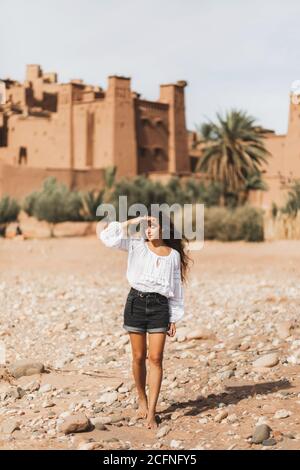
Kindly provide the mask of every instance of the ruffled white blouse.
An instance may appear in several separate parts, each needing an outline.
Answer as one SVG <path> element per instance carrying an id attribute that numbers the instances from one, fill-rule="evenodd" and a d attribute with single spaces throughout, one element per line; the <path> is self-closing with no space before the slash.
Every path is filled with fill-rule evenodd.
<path id="1" fill-rule="evenodd" d="M 154 253 L 148 246 L 144 238 L 127 237 L 124 232 L 123 225 L 119 222 L 111 222 L 107 227 L 100 232 L 99 237 L 106 246 L 117 248 L 128 252 L 127 273 L 127 279 L 131 287 L 143 292 L 157 292 L 169 298 L 170 322 L 178 322 L 184 315 L 184 300 L 183 287 L 181 279 L 181 272 L 180 255 L 178 251 L 173 248 L 168 256 L 160 256 Z"/>

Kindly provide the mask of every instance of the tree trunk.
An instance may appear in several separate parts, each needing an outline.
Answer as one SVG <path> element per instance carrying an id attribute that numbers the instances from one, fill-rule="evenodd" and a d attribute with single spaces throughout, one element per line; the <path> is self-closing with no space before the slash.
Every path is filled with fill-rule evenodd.
<path id="1" fill-rule="evenodd" d="M 50 237 L 53 238 L 55 236 L 54 233 L 55 224 L 54 223 L 50 223 Z"/>
<path id="2" fill-rule="evenodd" d="M 248 190 L 244 190 L 240 192 L 239 191 L 239 195 L 238 199 L 239 205 L 244 205 L 248 200 L 249 195 L 249 191 Z"/>
<path id="3" fill-rule="evenodd" d="M 220 205 L 221 207 L 225 207 L 225 200 L 226 202 L 225 194 L 222 193 L 220 197 Z"/>

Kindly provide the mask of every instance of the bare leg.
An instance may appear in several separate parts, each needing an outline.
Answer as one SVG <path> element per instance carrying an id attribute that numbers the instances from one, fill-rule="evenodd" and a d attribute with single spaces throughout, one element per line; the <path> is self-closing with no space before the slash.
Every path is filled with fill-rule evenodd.
<path id="1" fill-rule="evenodd" d="M 166 333 L 150 333 L 149 336 L 149 362 L 150 368 L 148 381 L 149 383 L 149 403 L 147 419 L 147 428 L 157 428 L 157 423 L 155 418 L 156 406 L 161 386 L 163 370 L 162 369 L 163 352 L 166 338 Z"/>
<path id="2" fill-rule="evenodd" d="M 139 407 L 138 408 L 137 414 L 139 418 L 146 418 L 148 409 L 147 398 L 145 389 L 146 383 L 146 362 L 145 364 L 147 347 L 146 340 L 146 334 L 140 333 L 129 333 L 131 342 L 132 356 L 132 369 L 136 387 L 138 396 Z"/>

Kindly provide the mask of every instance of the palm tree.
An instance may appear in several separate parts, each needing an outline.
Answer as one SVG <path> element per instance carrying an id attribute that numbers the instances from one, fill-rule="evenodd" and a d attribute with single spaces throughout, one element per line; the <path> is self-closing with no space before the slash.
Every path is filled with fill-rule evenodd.
<path id="1" fill-rule="evenodd" d="M 300 211 L 300 180 L 295 180 L 288 194 L 288 199 L 285 206 L 282 210 L 283 213 L 286 213 L 291 215 L 296 216 L 298 211 Z"/>
<path id="2" fill-rule="evenodd" d="M 202 157 L 199 161 L 196 171 L 201 171 L 207 173 L 211 180 L 221 183 L 224 201 L 227 193 L 237 193 L 245 188 L 249 175 L 260 174 L 262 165 L 270 154 L 265 147 L 264 142 L 264 138 L 269 131 L 255 124 L 255 119 L 245 112 L 234 109 L 226 113 L 225 118 L 217 112 L 217 122 L 208 122 L 203 124 L 198 130 L 200 138 L 196 144 L 202 144 Z"/>
<path id="3" fill-rule="evenodd" d="M 103 201 L 105 202 L 109 202 L 110 198 L 111 198 L 116 180 L 116 175 L 117 167 L 115 166 L 110 166 L 112 167 L 107 167 L 104 172 L 104 188 Z"/>
<path id="4" fill-rule="evenodd" d="M 85 216 L 86 220 L 98 220 L 96 213 L 98 206 L 102 204 L 105 190 L 103 189 L 98 191 L 88 191 L 87 193 L 83 193 L 83 202 L 85 210 Z"/>
<path id="5" fill-rule="evenodd" d="M 248 200 L 249 192 L 255 190 L 266 191 L 268 190 L 268 186 L 262 177 L 262 173 L 260 171 L 256 172 L 251 173 L 248 174 L 243 188 L 241 188 L 240 195 L 240 203 L 243 204 Z"/>

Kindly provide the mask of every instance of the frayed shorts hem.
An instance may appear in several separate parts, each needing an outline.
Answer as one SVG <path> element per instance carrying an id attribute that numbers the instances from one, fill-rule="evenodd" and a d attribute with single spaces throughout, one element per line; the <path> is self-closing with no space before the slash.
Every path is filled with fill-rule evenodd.
<path id="1" fill-rule="evenodd" d="M 126 331 L 130 332 L 143 333 L 163 333 L 167 333 L 168 329 L 169 328 L 164 327 L 156 328 L 140 328 L 136 327 L 128 326 L 124 324 L 123 327 Z"/>

